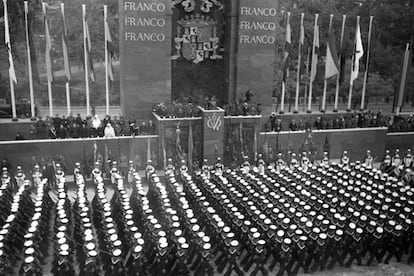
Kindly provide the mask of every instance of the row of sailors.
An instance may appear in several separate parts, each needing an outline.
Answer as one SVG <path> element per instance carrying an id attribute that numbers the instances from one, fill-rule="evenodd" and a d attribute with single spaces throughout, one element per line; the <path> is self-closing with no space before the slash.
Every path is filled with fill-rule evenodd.
<path id="1" fill-rule="evenodd" d="M 10 199 L 10 197 L 4 198 L 10 201 L 10 208 L 5 223 L 1 225 L 0 232 L 0 275 L 8 275 L 13 274 L 15 265 L 21 257 L 21 253 L 23 249 L 23 241 L 30 218 L 32 218 L 34 211 L 34 205 L 30 197 L 30 181 L 25 181 L 23 185 L 19 187 L 15 195 Z"/>
<path id="2" fill-rule="evenodd" d="M 215 202 L 208 199 L 206 195 L 201 191 L 202 185 L 197 185 L 193 180 L 189 174 L 183 176 L 184 182 L 184 193 L 188 196 L 189 206 L 193 209 L 195 214 L 199 221 L 194 222 L 198 224 L 196 228 L 200 228 L 205 232 L 209 233 L 211 240 L 212 247 L 204 249 L 202 254 L 206 256 L 203 260 L 209 276 L 213 274 L 213 269 L 209 263 L 209 259 L 218 256 L 214 263 L 217 265 L 217 272 L 221 273 L 226 270 L 225 275 L 229 275 L 234 271 L 239 275 L 243 275 L 237 263 L 237 258 L 239 254 L 240 243 L 239 238 L 235 233 L 238 228 L 238 226 L 233 225 L 225 219 L 224 215 L 217 212 L 213 206 Z M 194 219 L 191 217 L 190 222 Z"/>
<path id="3" fill-rule="evenodd" d="M 125 269 L 127 275 L 144 275 L 144 256 L 143 252 L 145 244 L 142 233 L 142 229 L 137 227 L 134 218 L 136 215 L 133 210 L 130 199 L 124 186 L 123 180 L 118 173 L 118 175 L 113 175 L 115 182 L 113 183 L 114 189 L 114 194 L 111 201 L 111 205 L 112 213 L 118 227 L 118 234 L 123 246 L 122 250 L 127 253 L 124 256 L 125 264 L 126 268 Z M 134 173 L 132 181 L 140 183 L 141 179 L 138 173 Z"/>
<path id="4" fill-rule="evenodd" d="M 73 263 L 75 255 L 75 249 L 76 245 L 73 240 L 73 226 L 74 228 L 72 213 L 72 206 L 67 194 L 67 190 L 65 186 L 66 177 L 58 177 L 56 180 L 57 195 L 58 194 L 57 202 L 55 207 L 56 213 L 54 225 L 54 257 L 51 271 L 53 275 L 75 275 L 75 269 Z"/>
<path id="5" fill-rule="evenodd" d="M 393 233 L 399 235 L 399 231 L 408 226 L 405 224 L 410 224 L 411 220 L 406 218 L 407 216 L 411 216 L 410 209 L 403 208 L 409 212 L 405 214 L 400 214 L 400 218 L 402 218 L 403 222 L 397 220 L 397 222 L 390 220 L 390 225 L 385 225 L 380 221 L 375 221 L 375 218 L 372 222 L 370 221 L 371 224 L 377 225 L 381 228 L 378 228 L 379 231 L 383 230 L 382 226 L 383 227 Z M 345 220 L 343 216 L 338 217 L 345 221 L 348 217 L 349 219 L 353 215 L 357 217 L 352 219 L 359 223 L 360 221 L 363 225 L 367 225 L 367 218 L 370 218 L 369 214 L 363 211 L 363 215 L 360 214 L 361 208 L 359 205 L 353 205 L 357 211 L 352 211 L 352 207 L 347 209 L 352 212 L 347 213 Z M 348 195 L 348 197 L 345 197 L 345 202 L 351 204 L 352 202 L 365 203 L 361 199 Z M 388 214 L 388 218 L 384 213 L 381 217 L 390 219 L 394 218 L 393 212 Z M 347 205 L 340 207 L 342 206 L 336 206 L 332 206 L 338 209 L 337 210 L 343 209 Z M 378 210 L 373 212 L 373 215 L 377 214 L 378 217 L 379 212 Z M 289 186 L 288 183 L 282 183 L 283 186 Z M 394 210 L 396 209 L 387 207 L 389 211 L 390 210 Z M 371 210 L 371 207 L 367 206 L 367 209 Z M 330 207 L 326 205 L 326 210 Z M 319 208 L 320 211 L 320 205 Z"/>
<path id="6" fill-rule="evenodd" d="M 76 258 L 79 265 L 79 275 L 90 276 L 100 275 L 100 264 L 98 256 L 97 239 L 96 235 L 93 230 L 92 219 L 92 211 L 89 205 L 90 205 L 85 189 L 85 180 L 82 174 L 79 173 L 75 175 L 75 181 L 77 189 L 76 192 L 76 198 L 72 208 L 73 212 L 73 238 L 76 244 L 74 247 L 76 248 Z"/>
<path id="7" fill-rule="evenodd" d="M 197 219 L 193 209 L 192 209 L 186 195 L 181 186 L 176 180 L 175 176 L 172 175 L 166 179 L 166 188 L 173 204 L 177 207 L 177 215 L 172 217 L 172 220 L 181 221 L 184 228 L 184 234 L 189 241 L 190 247 L 186 255 L 186 264 L 191 265 L 189 270 L 194 270 L 196 275 L 211 274 L 212 268 L 208 262 L 209 256 L 209 251 L 212 246 L 210 236 L 206 234 L 207 232 L 202 229 L 199 224 L 202 220 Z"/>
<path id="8" fill-rule="evenodd" d="M 8 178 L 1 179 L 0 188 L 0 225 L 4 225 L 5 221 L 10 213 L 11 204 L 13 196 L 13 192 L 10 183 L 10 177 L 6 177 Z"/>
<path id="9" fill-rule="evenodd" d="M 46 190 L 47 179 L 44 179 L 36 189 L 36 192 L 34 202 L 34 212 L 31 218 L 29 218 L 29 227 L 24 236 L 24 260 L 21 266 L 19 274 L 22 275 L 43 275 L 41 264 L 48 256 L 49 238 L 51 211 L 53 206 L 53 202 Z"/>
<path id="10" fill-rule="evenodd" d="M 401 228 L 401 225 L 395 225 L 395 230 L 397 230 L 398 231 Z M 381 229 L 382 229 L 380 226 L 377 230 L 378 230 L 378 232 L 381 232 Z M 358 230 L 357 232 L 361 231 L 361 230 Z M 393 229 L 390 229 L 393 230 Z M 356 230 L 354 229 L 354 230 Z M 342 218 L 342 217 L 341 217 Z M 374 223 L 375 223 L 375 222 Z M 352 225 L 351 225 L 352 226 Z M 351 227 L 352 228 L 352 227 Z M 340 233 L 340 232 L 339 233 Z M 323 233 L 322 233 L 323 234 Z M 358 234 L 358 233 L 357 233 Z M 323 236 L 323 235 L 322 236 Z"/>
<path id="11" fill-rule="evenodd" d="M 183 234 L 184 230 L 184 226 L 178 220 L 176 209 L 172 207 L 171 201 L 168 193 L 164 185 L 160 181 L 159 177 L 153 174 L 150 187 L 148 194 L 154 214 L 156 214 L 163 230 L 166 231 L 166 235 L 167 241 L 170 245 L 167 251 L 163 256 L 159 256 L 156 261 L 157 265 L 157 269 L 149 271 L 155 275 L 179 275 L 184 274 L 185 276 L 189 272 L 185 264 L 185 253 L 189 250 L 189 245 Z"/>
<path id="12" fill-rule="evenodd" d="M 247 217 L 247 213 L 242 214 L 244 211 L 235 207 L 226 195 L 227 191 L 227 187 L 223 186 L 220 186 L 220 181 L 225 179 L 223 177 L 214 175 L 209 181 L 205 176 L 201 178 L 202 189 L 212 203 L 212 207 L 222 213 L 224 218 L 235 230 L 235 236 L 242 241 L 239 251 L 241 253 L 246 250 L 245 258 L 239 262 L 242 265 L 245 272 L 249 271 L 251 266 L 255 263 L 255 267 L 252 273 L 253 275 L 260 272 L 263 274 L 267 274 L 267 270 L 264 266 L 263 260 L 267 252 L 266 249 L 268 243 L 265 238 L 267 230 L 259 227 L 252 226 L 246 232 L 240 231 L 240 227 L 245 216 Z M 240 270 L 238 268 L 237 263 L 233 260 L 231 267 L 241 274 Z M 268 220 L 265 218 L 260 218 L 261 221 Z M 256 214 L 258 220 L 260 215 L 261 214 Z"/>
<path id="13" fill-rule="evenodd" d="M 140 259 L 140 270 L 142 274 L 156 275 L 160 275 L 168 273 L 167 269 L 166 269 L 168 261 L 170 249 L 169 247 L 175 245 L 168 240 L 167 232 L 171 234 L 171 232 L 166 230 L 164 225 L 164 229 L 160 222 L 156 217 L 156 215 L 150 205 L 150 200 L 147 196 L 142 185 L 142 182 L 137 173 L 136 174 L 135 183 L 132 183 L 133 189 L 130 199 L 131 208 L 133 209 L 135 218 L 136 225 L 143 231 L 143 242 L 145 239 L 145 244 L 142 250 L 142 256 Z M 149 180 L 154 183 L 158 183 L 159 179 L 152 173 Z"/>
<path id="14" fill-rule="evenodd" d="M 104 186 L 103 177 L 94 175 L 94 183 L 96 186 L 95 195 L 92 201 L 93 218 L 93 222 L 97 230 L 98 228 L 97 236 L 99 244 L 100 257 L 103 267 L 103 271 L 105 271 L 105 275 L 124 275 L 125 271 L 125 267 L 124 260 L 126 252 L 123 251 L 123 244 L 118 234 L 118 227 L 111 213 L 111 206 L 106 197 L 106 190 Z"/>

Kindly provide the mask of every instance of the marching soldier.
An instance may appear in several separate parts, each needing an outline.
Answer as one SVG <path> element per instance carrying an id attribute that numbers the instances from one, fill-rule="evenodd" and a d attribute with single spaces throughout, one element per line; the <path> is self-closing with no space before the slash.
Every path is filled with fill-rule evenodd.
<path id="1" fill-rule="evenodd" d="M 405 168 L 411 168 L 413 165 L 413 157 L 411 153 L 411 149 L 407 149 L 407 152 L 405 156 L 404 157 L 403 163 Z"/>
<path id="2" fill-rule="evenodd" d="M 224 170 L 224 164 L 222 162 L 221 157 L 217 157 L 216 161 L 214 165 L 214 169 L 216 174 L 221 175 L 223 174 Z"/>
<path id="3" fill-rule="evenodd" d="M 246 174 L 249 173 L 250 169 L 250 163 L 248 159 L 248 157 L 246 154 L 243 158 L 244 160 L 242 164 L 241 165 L 240 170 L 244 173 Z"/>
<path id="4" fill-rule="evenodd" d="M 148 160 L 147 165 L 145 171 L 147 183 L 150 183 L 151 177 L 156 171 L 155 172 L 155 167 L 153 165 L 152 160 Z"/>
<path id="5" fill-rule="evenodd" d="M 167 163 L 167 165 L 165 169 L 165 176 L 174 176 L 175 174 L 175 167 L 173 163 L 173 160 L 170 158 L 168 158 Z"/>
<path id="6" fill-rule="evenodd" d="M 370 150 L 367 150 L 366 155 L 364 160 L 364 164 L 367 168 L 372 169 L 373 167 L 373 156 L 372 158 Z"/>
<path id="7" fill-rule="evenodd" d="M 308 171 L 307 170 L 310 164 L 310 161 L 308 157 L 306 152 L 302 152 L 302 156 L 300 164 L 301 164 L 302 169 L 304 169 L 304 171 Z"/>
<path id="8" fill-rule="evenodd" d="M 266 163 L 263 158 L 263 155 L 262 154 L 258 154 L 257 169 L 258 167 L 259 173 L 263 175 L 265 173 Z"/>
<path id="9" fill-rule="evenodd" d="M 127 177 L 127 180 L 129 184 L 133 184 L 134 179 L 134 175 L 136 171 L 134 164 L 135 163 L 131 160 L 129 160 L 129 165 Z"/>
<path id="10" fill-rule="evenodd" d="M 183 176 L 187 174 L 188 172 L 188 167 L 185 160 L 183 160 L 185 159 L 181 160 L 181 164 L 179 169 L 181 177 L 182 176 Z"/>
<path id="11" fill-rule="evenodd" d="M 25 179 L 25 175 L 22 170 L 22 168 L 21 166 L 17 166 L 16 170 L 15 181 L 15 186 L 11 188 L 15 189 L 18 188 L 24 184 Z"/>
<path id="12" fill-rule="evenodd" d="M 32 175 L 33 181 L 33 185 L 35 186 L 39 186 L 41 184 L 42 178 L 42 173 L 41 173 L 39 165 L 36 164 L 33 169 L 33 173 Z"/>
<path id="13" fill-rule="evenodd" d="M 202 169 L 201 167 L 202 173 L 208 178 L 206 179 L 210 179 L 210 166 L 208 165 L 208 161 L 209 160 L 205 159 L 203 161 Z"/>
<path id="14" fill-rule="evenodd" d="M 348 168 L 349 166 L 350 161 L 348 155 L 347 156 L 347 151 L 343 151 L 343 152 L 340 162 L 345 168 Z"/>

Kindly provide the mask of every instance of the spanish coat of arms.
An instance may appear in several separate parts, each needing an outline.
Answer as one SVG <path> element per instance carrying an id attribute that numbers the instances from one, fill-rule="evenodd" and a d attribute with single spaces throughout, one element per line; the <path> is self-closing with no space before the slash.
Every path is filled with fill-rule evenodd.
<path id="1" fill-rule="evenodd" d="M 174 39 L 175 53 L 171 59 L 175 59 L 182 57 L 195 63 L 198 63 L 208 59 L 222 59 L 222 56 L 218 54 L 220 41 L 217 28 L 218 28 L 217 20 L 209 16 L 215 7 L 222 11 L 224 6 L 217 0 L 203 0 L 199 3 L 193 0 L 175 0 L 173 3 L 173 7 L 181 6 L 186 14 L 184 17 L 177 21 L 176 28 L 176 35 Z"/>

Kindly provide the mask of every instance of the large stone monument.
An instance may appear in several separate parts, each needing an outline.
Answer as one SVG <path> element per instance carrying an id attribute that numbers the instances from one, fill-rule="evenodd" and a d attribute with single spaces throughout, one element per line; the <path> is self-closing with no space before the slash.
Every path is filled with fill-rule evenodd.
<path id="1" fill-rule="evenodd" d="M 126 116 L 134 115 L 138 118 L 147 118 L 150 114 L 154 104 L 162 101 L 169 100 L 171 96 L 171 17 L 172 12 L 170 0 L 119 0 L 119 17 L 120 33 L 119 37 L 120 49 L 120 60 L 121 66 L 120 70 L 121 104 L 122 113 Z"/>

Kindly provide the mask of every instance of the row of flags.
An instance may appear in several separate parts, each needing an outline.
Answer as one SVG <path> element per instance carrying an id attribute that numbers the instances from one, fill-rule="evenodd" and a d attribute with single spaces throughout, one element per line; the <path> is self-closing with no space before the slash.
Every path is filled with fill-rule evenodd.
<path id="1" fill-rule="evenodd" d="M 339 87 L 339 80 L 345 60 L 341 57 L 345 22 L 346 18 L 345 14 L 343 17 L 341 38 L 340 47 L 340 51 L 337 50 L 335 34 L 332 25 L 333 14 L 330 16 L 329 35 L 326 47 L 325 72 L 325 82 L 335 76 L 337 77 Z M 312 50 L 310 52 L 309 64 L 310 62 L 309 82 L 309 103 L 308 110 L 311 110 L 312 86 L 316 78 L 319 59 L 320 37 L 320 27 L 318 22 L 319 14 L 315 14 L 315 21 L 313 35 Z M 290 62 L 292 53 L 291 49 L 292 37 L 290 22 L 290 12 L 288 12 L 286 17 L 285 40 L 283 54 L 283 69 L 282 92 L 282 104 L 283 106 L 284 90 L 289 72 Z M 358 76 L 360 60 L 364 54 L 360 25 L 360 18 L 358 15 L 355 35 L 354 50 L 352 58 L 352 65 L 350 81 L 351 87 Z M 296 92 L 295 111 L 297 109 L 299 94 L 299 80 L 301 73 L 301 60 L 304 55 L 302 52 L 305 47 L 305 39 L 306 35 L 303 22 L 304 14 L 301 14 L 300 30 L 298 46 L 298 71 Z M 373 17 L 371 15 L 370 22 L 370 31 L 368 46 L 370 46 L 372 21 Z M 369 62 L 367 58 L 367 64 Z"/>
<path id="2" fill-rule="evenodd" d="M 54 80 L 52 49 L 52 38 L 50 33 L 48 11 L 51 7 L 46 3 L 42 3 L 42 7 L 45 41 L 45 55 L 46 75 L 48 83 L 49 101 L 50 115 L 53 115 L 52 104 L 51 102 L 52 98 L 51 84 Z M 9 72 L 10 79 L 13 83 L 11 86 L 12 109 L 15 109 L 14 85 L 18 82 L 14 65 L 11 44 L 7 0 L 3 0 L 4 14 L 5 38 L 5 43 L 8 52 Z M 61 35 L 62 52 L 63 58 L 65 76 L 67 84 L 68 115 L 70 112 L 69 83 L 71 79 L 71 68 L 69 59 L 67 37 L 67 32 L 64 3 L 61 3 L 60 10 L 63 28 Z M 88 77 L 85 81 L 89 82 L 90 79 L 94 83 L 96 79 L 91 53 L 92 47 L 86 12 L 83 12 L 83 21 L 84 31 L 83 31 L 85 62 L 84 66 Z M 111 34 L 107 18 L 107 6 L 104 6 L 105 51 L 106 58 L 105 67 L 107 68 L 106 73 L 106 80 L 113 81 L 114 77 L 112 61 L 114 56 L 115 47 L 113 43 Z M 34 96 L 32 80 L 31 49 L 34 49 L 30 37 L 30 27 L 28 21 L 29 13 L 28 2 L 24 0 L 24 7 L 26 27 L 26 42 L 28 59 L 30 91 L 32 110 L 32 115 L 34 118 Z M 89 95 L 88 86 L 87 86 L 87 99 Z M 12 118 L 16 117 L 15 110 Z"/>

